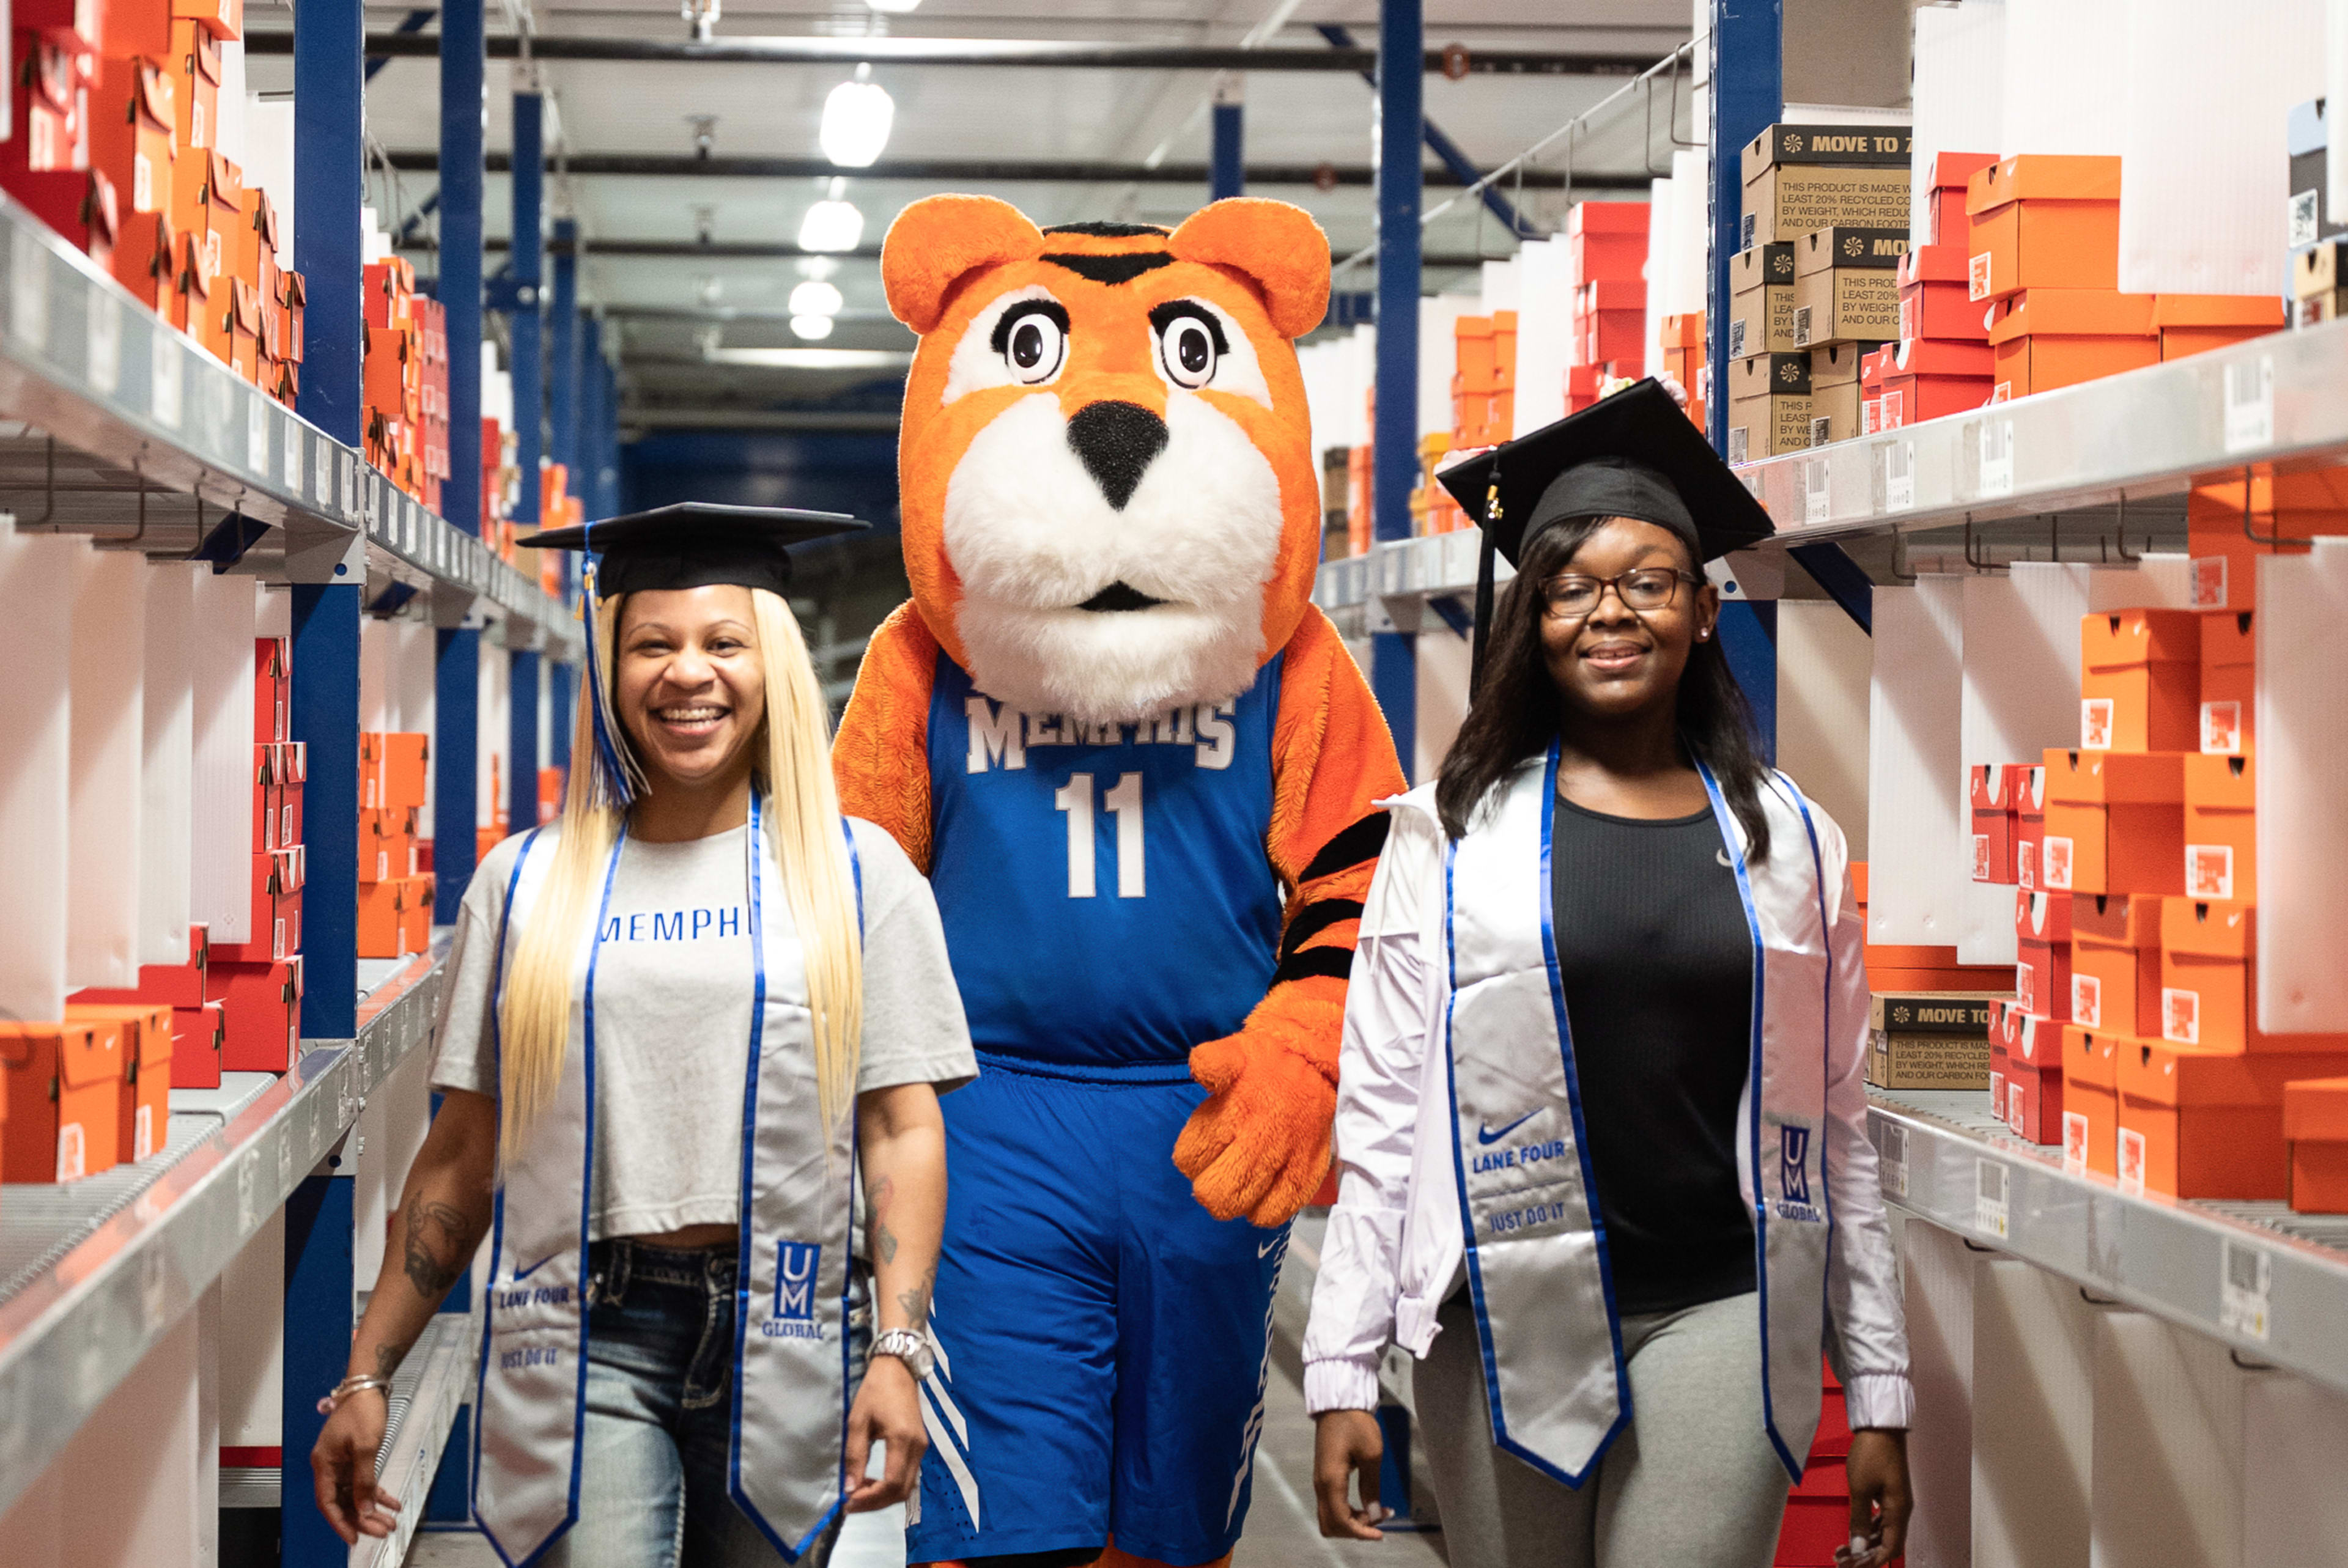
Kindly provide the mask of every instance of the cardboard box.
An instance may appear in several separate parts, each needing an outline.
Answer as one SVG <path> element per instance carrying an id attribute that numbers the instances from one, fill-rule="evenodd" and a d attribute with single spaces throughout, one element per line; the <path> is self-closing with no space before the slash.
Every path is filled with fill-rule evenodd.
<path id="1" fill-rule="evenodd" d="M 218 97 L 223 75 L 220 40 L 192 19 L 175 18 L 170 25 L 170 49 L 166 60 L 172 76 L 175 97 L 174 150 L 211 149 L 217 145 Z"/>
<path id="2" fill-rule="evenodd" d="M 2282 302 L 2274 295 L 2161 294 L 2155 296 L 2152 319 L 2159 338 L 2161 360 L 2173 360 L 2282 330 L 2288 323 Z"/>
<path id="3" fill-rule="evenodd" d="M 1816 230 L 1840 226 L 1906 230 L 1910 207 L 1909 162 L 1913 138 L 1905 127 L 1800 126 L 1780 124 L 1766 128 L 1746 145 L 1741 156 L 1743 190 L 1741 248 L 1790 240 Z"/>
<path id="4" fill-rule="evenodd" d="M 2109 1176 L 2116 1174 L 2117 1116 L 2117 1052 L 2129 1042 L 2112 1033 L 2072 1024 L 2063 1029 L 2064 1096 L 2062 1121 L 2065 1168 L 2075 1173 L 2090 1172 Z"/>
<path id="5" fill-rule="evenodd" d="M 2014 851 L 2017 807 L 2016 784 L 2022 770 L 2000 764 L 1975 764 L 1969 770 L 1972 853 L 1972 881 L 2012 885 L 2015 883 Z"/>
<path id="6" fill-rule="evenodd" d="M 1756 355 L 1729 362 L 1729 462 L 1736 463 L 1807 447 L 1811 401 L 1808 355 L 1797 353 Z"/>
<path id="7" fill-rule="evenodd" d="M 1793 330 L 1797 348 L 1838 342 L 1879 343 L 1899 335 L 1897 266 L 1909 246 L 1905 226 L 1895 229 L 1827 228 L 1803 235 L 1795 244 L 1796 275 L 1793 301 Z"/>
<path id="8" fill-rule="evenodd" d="M 1859 366 L 1863 354 L 1873 352 L 1876 344 L 1846 342 L 1822 345 L 1810 350 L 1812 397 L 1810 445 L 1816 446 L 1856 437 L 1860 432 L 1861 389 Z"/>
<path id="9" fill-rule="evenodd" d="M 1586 231 L 1567 236 L 1568 258 L 1571 277 L 1577 284 L 1601 279 L 1637 280 L 1643 274 L 1649 241 L 1644 231 Z"/>
<path id="10" fill-rule="evenodd" d="M 2255 777 L 2250 757 L 2193 753 L 2184 757 L 2185 838 L 2184 855 L 2185 897 L 2195 899 L 2254 903 L 2258 897 L 2256 869 Z"/>
<path id="11" fill-rule="evenodd" d="M 2120 161 L 2116 157 L 2027 154 L 2003 159 L 1974 173 L 1968 181 L 1969 294 L 1975 301 L 2000 299 L 2026 289 L 2116 290 Z"/>
<path id="12" fill-rule="evenodd" d="M 1925 181 L 1929 192 L 1928 226 L 1924 242 L 1963 253 L 1970 241 L 1970 220 L 1966 210 L 1966 193 L 1972 176 L 1998 161 L 1994 153 L 1941 152 L 1935 156 Z"/>
<path id="13" fill-rule="evenodd" d="M 2038 853 L 2038 879 L 2045 889 L 2093 894 L 2168 895 L 2181 893 L 2183 830 L 2182 754 L 2172 753 L 2128 753 L 2049 749 L 2044 754 L 2046 804 L 2043 844 Z"/>
<path id="14" fill-rule="evenodd" d="M 2283 1101 L 2288 1082 L 2336 1074 L 2343 1059 L 2322 1052 L 2263 1055 L 2211 1046 L 2139 1039 L 2118 1053 L 2119 1123 L 2117 1141 L 2118 1182 L 2123 1192 L 2147 1192 L 2190 1199 L 2260 1200 L 2285 1197 L 2289 1177 L 2283 1132 Z"/>
<path id="15" fill-rule="evenodd" d="M 2329 210 L 2327 189 L 2329 129 L 2325 101 L 2318 98 L 2292 106 L 2287 117 L 2287 149 L 2289 156 L 2289 190 L 2287 245 L 2297 248 L 2340 232 L 2343 225 Z"/>
<path id="16" fill-rule="evenodd" d="M 2104 895 L 2075 895 L 2072 901 L 2072 1020 L 2085 1027 L 2120 1035 L 2157 1034 L 2160 1007 L 2159 926 L 2162 898 Z"/>
<path id="17" fill-rule="evenodd" d="M 1905 340 L 1892 348 L 1882 395 L 1884 426 L 1889 429 L 1977 408 L 1991 400 L 1993 389 L 1992 352 L 1985 344 L 1950 340 Z"/>
<path id="18" fill-rule="evenodd" d="M 1728 357 L 1733 361 L 1755 354 L 1793 352 L 1796 347 L 1793 335 L 1793 287 L 1797 274 L 1793 242 L 1787 241 L 1753 247 L 1735 254 L 1731 261 L 1731 313 L 1728 328 Z"/>
<path id="19" fill-rule="evenodd" d="M 2197 749 L 2199 729 L 2199 618 L 2190 610 L 2137 609 L 2086 614 L 2081 623 L 2082 687 L 2080 747 L 2084 750 L 2134 752 L 2182 752 Z"/>
<path id="20" fill-rule="evenodd" d="M 2337 469 L 2315 469 L 2276 476 L 2257 476 L 2246 493 L 2252 527 L 2266 543 L 2256 542 L 2244 532 L 2245 488 L 2238 477 L 2230 481 L 2209 480 L 2195 485 L 2188 494 L 2188 603 L 2193 610 L 2247 611 L 2256 609 L 2257 561 L 2269 554 L 2304 552 L 2305 542 L 2321 534 L 2348 533 L 2348 494 L 2343 494 Z"/>
<path id="21" fill-rule="evenodd" d="M 1912 248 L 1901 257 L 1895 273 L 1899 293 L 1898 338 L 1903 341 L 1925 339 L 1986 343 L 1988 330 L 1986 304 L 1969 298 L 1969 257 L 1962 244 L 1939 244 Z"/>
<path id="22" fill-rule="evenodd" d="M 2158 363 L 2160 343 L 2152 323 L 2152 294 L 2121 294 L 2115 291 L 2034 287 L 2001 297 L 1988 333 L 1994 357 L 1995 397 L 2002 402 Z"/>
<path id="23" fill-rule="evenodd" d="M 90 92 L 90 161 L 114 183 L 123 213 L 163 213 L 172 211 L 176 97 L 170 75 L 145 58 L 108 58 L 101 65 L 99 82 Z"/>
<path id="24" fill-rule="evenodd" d="M 289 1071 L 298 1056 L 303 969 L 297 957 L 283 962 L 225 964 L 218 967 L 224 1025 L 222 1065 L 227 1071 L 283 1072 Z"/>
<path id="25" fill-rule="evenodd" d="M 117 1162 L 123 1058 L 122 1025 L 117 1020 L 77 1019 L 52 1022 L 0 1021 L 0 1081 L 5 1081 L 9 1134 L 1 1158 L 0 1180 L 11 1184 L 44 1184 L 76 1180 L 109 1170 Z"/>
<path id="26" fill-rule="evenodd" d="M 287 705 L 290 700 L 290 640 L 280 636 L 255 639 L 254 736 L 257 743 L 281 743 L 287 740 Z"/>
<path id="27" fill-rule="evenodd" d="M 1891 1035 L 1878 1031 L 1872 1034 L 1865 1076 L 1867 1083 L 1886 1090 L 1939 1090 L 1980 1091 L 1986 1086 L 1989 1065 L 1989 1043 L 1985 1036 L 1908 1034 Z"/>
<path id="28" fill-rule="evenodd" d="M 2016 768 L 2017 778 L 2013 781 L 2015 884 L 2022 888 L 2038 888 L 2037 864 L 2045 831 L 2046 771 L 2043 764 Z"/>
<path id="29" fill-rule="evenodd" d="M 118 1028 L 121 1035 L 121 1072 L 118 1099 L 116 1163 L 125 1163 L 146 1160 L 164 1149 L 169 1134 L 169 1090 L 173 1086 L 174 1026 L 172 1007 L 168 1003 L 106 1004 L 67 1002 L 66 1020 Z"/>
<path id="30" fill-rule="evenodd" d="M 2016 1005 L 2027 1014 L 2057 1021 L 2070 1021 L 2070 1001 L 2072 984 L 2071 943 L 2024 938 L 2018 941 L 2014 987 Z"/>
<path id="31" fill-rule="evenodd" d="M 2283 1135 L 2290 1149 L 2289 1201 L 2295 1212 L 2348 1214 L 2348 1077 L 2293 1081 L 2285 1085 L 2283 1102 Z"/>
<path id="32" fill-rule="evenodd" d="M 193 1008 L 173 1007 L 172 1017 L 174 1040 L 170 1088 L 220 1088 L 226 1025 L 224 1003 L 211 999 Z"/>
<path id="33" fill-rule="evenodd" d="M 2044 1146 L 2060 1145 L 2065 1140 L 2065 1082 L 2058 1050 L 2053 1042 L 2059 1040 L 2060 1025 L 2033 1018 L 2032 1027 L 2045 1023 L 2040 1036 L 2049 1043 L 2044 1059 L 2027 1062 L 2007 1050 L 2005 1122 L 2011 1132 L 2024 1141 Z"/>
<path id="34" fill-rule="evenodd" d="M 2300 300 L 2329 296 L 2348 283 L 2348 267 L 2342 266 L 2343 255 L 2348 255 L 2348 241 L 2331 240 L 2294 251 L 2291 259 L 2291 287 L 2294 298 Z"/>
<path id="35" fill-rule="evenodd" d="M 2204 613 L 2200 616 L 2199 745 L 2204 755 L 2254 755 L 2254 658 L 2253 611 Z"/>
<path id="36" fill-rule="evenodd" d="M 201 21 L 215 36 L 225 41 L 239 41 L 242 36 L 242 0 L 172 0 L 170 13 L 174 18 L 193 18 Z"/>
<path id="37" fill-rule="evenodd" d="M 362 732 L 361 738 L 361 807 L 367 809 L 390 809 L 423 806 L 429 754 L 428 735 L 419 733 Z"/>

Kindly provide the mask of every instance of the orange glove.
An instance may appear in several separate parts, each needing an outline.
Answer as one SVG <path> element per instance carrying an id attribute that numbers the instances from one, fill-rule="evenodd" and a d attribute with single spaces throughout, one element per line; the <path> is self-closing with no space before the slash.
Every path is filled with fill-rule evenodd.
<path id="1" fill-rule="evenodd" d="M 1195 1111 L 1176 1143 L 1173 1163 L 1192 1184 L 1195 1199 L 1219 1220 L 1243 1215 L 1264 1229 L 1283 1225 L 1315 1194 L 1329 1171 L 1344 982 L 1317 977 L 1275 986 L 1237 1034 L 1196 1046 L 1189 1056 L 1192 1076 L 1211 1096 Z"/>

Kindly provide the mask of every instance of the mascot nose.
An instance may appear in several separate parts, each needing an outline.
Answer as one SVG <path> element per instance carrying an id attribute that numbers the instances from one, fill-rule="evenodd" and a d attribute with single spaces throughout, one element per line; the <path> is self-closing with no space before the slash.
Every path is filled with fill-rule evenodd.
<path id="1" fill-rule="evenodd" d="M 1067 421 L 1067 440 L 1114 509 L 1122 510 L 1132 497 L 1148 466 L 1168 445 L 1168 430 L 1162 417 L 1138 405 L 1117 401 L 1100 401 L 1084 406 Z"/>

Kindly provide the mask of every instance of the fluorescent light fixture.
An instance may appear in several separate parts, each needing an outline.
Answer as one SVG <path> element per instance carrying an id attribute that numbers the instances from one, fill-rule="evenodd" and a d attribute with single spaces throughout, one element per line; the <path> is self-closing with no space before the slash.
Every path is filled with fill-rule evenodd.
<path id="1" fill-rule="evenodd" d="M 825 156 L 837 167 L 863 168 L 872 165 L 885 149 L 893 123 L 894 102 L 883 87 L 870 80 L 870 64 L 860 64 L 855 79 L 839 84 L 828 95 L 820 122 L 819 140 Z"/>
<path id="2" fill-rule="evenodd" d="M 841 292 L 834 284 L 819 280 L 808 280 L 798 284 L 789 294 L 788 308 L 794 316 L 830 318 L 842 309 L 844 302 Z M 821 337 L 823 333 L 801 333 L 805 336 Z"/>
<path id="3" fill-rule="evenodd" d="M 714 349 L 706 357 L 711 363 L 761 368 L 824 370 L 905 369 L 911 362 L 910 351 L 808 347 L 729 347 Z"/>
<path id="4" fill-rule="evenodd" d="M 891 15 L 901 15 L 910 13 L 917 8 L 922 0 L 866 0 L 867 6 L 874 12 Z"/>
<path id="5" fill-rule="evenodd" d="M 864 226 L 861 211 L 844 199 L 845 179 L 834 179 L 828 196 L 811 205 L 804 216 L 797 241 L 802 251 L 822 252 L 854 251 L 860 242 Z"/>
<path id="6" fill-rule="evenodd" d="M 833 329 L 834 322 L 830 314 L 809 313 L 794 314 L 789 323 L 794 335 L 803 340 L 819 341 L 828 337 Z"/>

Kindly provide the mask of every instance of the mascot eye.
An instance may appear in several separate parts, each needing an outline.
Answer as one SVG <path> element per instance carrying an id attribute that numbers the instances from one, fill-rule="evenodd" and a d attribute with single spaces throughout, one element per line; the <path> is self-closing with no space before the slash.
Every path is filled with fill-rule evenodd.
<path id="1" fill-rule="evenodd" d="M 1021 314 L 1010 322 L 1003 341 L 1003 353 L 1007 365 L 1017 381 L 1031 384 L 1048 381 L 1058 370 L 1065 354 L 1066 337 L 1064 326 L 1046 313 L 1035 311 Z"/>
<path id="2" fill-rule="evenodd" d="M 1219 355 L 1218 335 L 1207 320 L 1187 314 L 1173 321 L 1161 335 L 1161 357 L 1167 375 L 1177 384 L 1194 390 L 1208 384 L 1213 377 Z"/>

